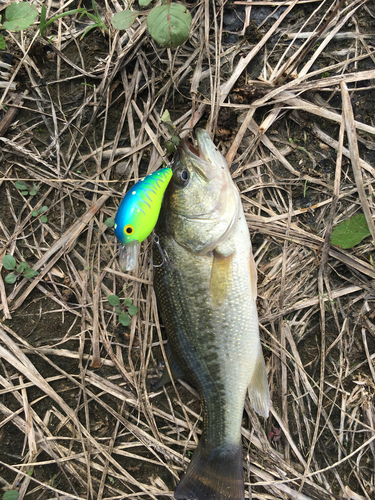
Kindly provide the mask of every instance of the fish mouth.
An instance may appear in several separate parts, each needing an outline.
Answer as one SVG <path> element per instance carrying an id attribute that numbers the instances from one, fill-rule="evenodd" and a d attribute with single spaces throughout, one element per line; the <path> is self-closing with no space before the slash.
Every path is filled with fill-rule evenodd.
<path id="1" fill-rule="evenodd" d="M 241 204 L 238 193 L 232 182 L 230 171 L 224 157 L 215 145 L 207 131 L 199 128 L 195 132 L 196 140 L 194 144 L 187 139 L 183 139 L 180 144 L 173 169 L 173 172 L 183 165 L 195 172 L 203 185 L 207 185 L 212 184 L 212 189 L 218 193 L 214 204 L 207 209 L 200 212 L 196 211 L 188 216 L 189 220 L 211 224 L 213 218 L 221 218 L 229 205 L 233 203 L 238 206 L 234 212 L 238 213 L 238 208 Z M 180 209 L 172 210 L 173 212 L 180 213 Z"/>
<path id="2" fill-rule="evenodd" d="M 228 167 L 224 158 L 217 148 L 214 144 L 209 134 L 203 129 L 196 129 L 196 141 L 197 145 L 195 147 L 188 139 L 184 139 L 181 144 L 179 156 L 183 163 L 187 161 L 187 162 L 205 182 L 208 182 L 214 178 L 221 177 L 225 180 L 226 175 L 230 175 Z"/>

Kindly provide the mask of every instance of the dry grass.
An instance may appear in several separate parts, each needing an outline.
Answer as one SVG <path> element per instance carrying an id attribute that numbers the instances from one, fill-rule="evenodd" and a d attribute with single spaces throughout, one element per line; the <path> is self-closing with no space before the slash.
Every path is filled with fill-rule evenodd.
<path id="1" fill-rule="evenodd" d="M 54 26 L 55 42 L 46 50 L 35 29 L 7 41 L 18 58 L 11 75 L 1 83 L 0 102 L 8 107 L 1 124 L 0 232 L 2 257 L 12 253 L 18 262 L 25 258 L 40 275 L 30 280 L 21 277 L 14 286 L 3 283 L 7 270 L 0 275 L 1 312 L 4 318 L 0 327 L 0 488 L 18 488 L 20 499 L 96 499 L 169 497 L 198 441 L 202 426 L 197 392 L 182 380 L 154 394 L 150 385 L 166 352 L 153 289 L 149 242 L 145 244 L 137 270 L 129 275 L 119 270 L 113 233 L 103 222 L 114 213 L 129 183 L 158 168 L 165 159 L 164 144 L 168 132 L 158 119 L 167 108 L 184 136 L 199 122 L 217 137 L 240 191 L 253 240 L 259 273 L 258 291 L 260 320 L 273 403 L 269 421 L 260 420 L 246 401 L 243 425 L 244 465 L 248 497 L 255 499 L 374 499 L 375 412 L 374 238 L 375 125 L 366 103 L 374 102 L 375 61 L 373 48 L 367 41 L 375 13 L 371 2 L 271 2 L 274 10 L 283 4 L 287 10 L 258 29 L 257 38 L 240 38 L 240 44 L 222 45 L 224 6 L 207 1 L 194 6 L 191 37 L 185 46 L 172 50 L 159 49 L 147 35 L 144 19 L 122 34 L 112 31 L 104 38 L 97 30 L 81 42 L 82 25 L 63 18 Z M 350 251 L 329 245 L 333 226 L 359 212 L 364 212 L 372 235 Z M 128 329 L 122 329 L 106 298 L 113 293 L 132 298 L 140 310 Z M 17 178 L 38 186 L 37 196 L 22 196 L 14 184 Z M 99 3 L 107 21 L 121 6 L 114 0 Z M 30 212 L 47 204 L 48 222 L 44 224 Z M 236 2 L 246 6 L 245 34 L 251 9 L 269 2 Z M 237 117 L 239 123 L 229 127 L 223 116 Z"/>

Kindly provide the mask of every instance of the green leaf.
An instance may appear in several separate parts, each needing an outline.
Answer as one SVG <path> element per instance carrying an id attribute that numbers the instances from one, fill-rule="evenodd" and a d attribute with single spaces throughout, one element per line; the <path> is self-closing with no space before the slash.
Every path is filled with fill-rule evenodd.
<path id="1" fill-rule="evenodd" d="M 48 221 L 48 217 L 46 215 L 42 215 L 40 218 L 40 221 L 43 223 L 47 223 Z"/>
<path id="2" fill-rule="evenodd" d="M 33 217 L 37 217 L 38 215 L 38 211 L 37 210 L 33 210 L 31 213 L 31 214 Z"/>
<path id="3" fill-rule="evenodd" d="M 5 278 L 5 282 L 11 284 L 15 283 L 15 282 L 17 279 L 17 275 L 13 273 L 8 274 Z"/>
<path id="4" fill-rule="evenodd" d="M 138 308 L 134 305 L 132 305 L 128 307 L 128 312 L 130 316 L 133 316 L 137 314 L 138 310 Z"/>
<path id="5" fill-rule="evenodd" d="M 167 110 L 166 109 L 160 118 L 160 121 L 163 122 L 167 122 L 172 123 L 169 111 Z"/>
<path id="6" fill-rule="evenodd" d="M 5 14 L 7 21 L 3 23 L 4 28 L 13 31 L 19 31 L 27 28 L 32 25 L 36 18 L 38 14 L 37 9 L 35 5 L 31 5 L 27 2 L 21 2 L 19 3 L 12 3 L 6 10 Z"/>
<path id="7" fill-rule="evenodd" d="M 168 154 L 171 154 L 175 152 L 176 151 L 176 147 L 171 141 L 167 141 L 166 144 L 166 149 Z"/>
<path id="8" fill-rule="evenodd" d="M 43 206 L 39 209 L 39 213 L 43 213 L 47 211 L 48 210 L 48 206 Z"/>
<path id="9" fill-rule="evenodd" d="M 153 8 L 150 12 L 147 18 L 147 26 L 151 37 L 161 45 L 168 48 L 178 46 L 182 44 L 188 39 L 192 18 L 188 9 L 183 5 L 175 3 L 169 3 L 164 5 Z"/>
<path id="10" fill-rule="evenodd" d="M 27 190 L 29 189 L 26 183 L 22 181 L 16 181 L 15 183 L 15 187 L 20 190 L 23 191 L 23 190 Z"/>
<path id="11" fill-rule="evenodd" d="M 92 25 L 85 30 L 80 39 L 81 40 L 92 30 L 100 27 L 98 23 L 94 23 L 96 24 Z M 88 12 L 89 17 L 95 17 L 90 15 Z M 94 19 L 95 21 L 95 18 Z"/>
<path id="12" fill-rule="evenodd" d="M 19 493 L 17 490 L 7 490 L 4 494 L 2 498 L 4 500 L 16 500 L 18 499 Z"/>
<path id="13" fill-rule="evenodd" d="M 39 30 L 41 35 L 43 36 L 43 34 L 45 27 L 46 16 L 47 10 L 44 4 L 43 4 L 41 8 L 40 18 L 39 23 Z"/>
<path id="14" fill-rule="evenodd" d="M 3 265 L 5 269 L 10 270 L 14 270 L 16 266 L 16 259 L 11 255 L 5 255 L 3 258 Z"/>
<path id="15" fill-rule="evenodd" d="M 116 314 L 120 315 L 122 313 L 122 309 L 120 308 L 116 308 L 115 311 Z"/>
<path id="16" fill-rule="evenodd" d="M 114 15 L 111 20 L 112 26 L 116 29 L 122 30 L 128 28 L 132 25 L 139 14 L 139 12 L 135 11 L 128 10 L 124 10 L 124 11 L 114 14 Z"/>
<path id="17" fill-rule="evenodd" d="M 6 50 L 6 43 L 4 38 L 0 33 L 0 50 Z"/>
<path id="18" fill-rule="evenodd" d="M 128 326 L 130 323 L 130 319 L 127 313 L 123 312 L 119 315 L 119 320 L 122 325 L 124 326 Z"/>
<path id="19" fill-rule="evenodd" d="M 118 296 L 116 295 L 109 295 L 108 297 L 108 301 L 111 306 L 115 307 L 119 305 L 120 304 L 120 300 Z"/>
<path id="20" fill-rule="evenodd" d="M 151 2 L 151 0 L 139 0 L 139 5 L 142 6 L 146 6 L 150 4 Z"/>
<path id="21" fill-rule="evenodd" d="M 95 16 L 100 19 L 100 15 L 96 4 L 94 0 L 92 0 L 92 6 L 95 13 Z"/>
<path id="22" fill-rule="evenodd" d="M 332 233 L 331 238 L 331 244 L 336 245 L 344 249 L 348 249 L 358 244 L 365 238 L 371 234 L 368 228 L 367 222 L 364 214 L 360 214 L 350 218 L 349 220 L 342 222 L 336 226 Z"/>
<path id="23" fill-rule="evenodd" d="M 22 262 L 18 265 L 17 270 L 18 273 L 22 273 L 28 266 L 26 262 L 24 261 Z"/>
<path id="24" fill-rule="evenodd" d="M 37 191 L 36 190 L 32 188 L 29 192 L 30 195 L 33 196 L 37 194 Z"/>
<path id="25" fill-rule="evenodd" d="M 107 218 L 105 221 L 105 225 L 110 228 L 113 227 L 114 227 L 115 222 L 114 218 Z"/>
<path id="26" fill-rule="evenodd" d="M 160 119 L 160 121 L 164 123 L 166 126 L 170 134 L 173 136 L 175 132 L 175 127 L 172 122 L 171 119 L 168 109 L 167 111 L 166 109 Z"/>
<path id="27" fill-rule="evenodd" d="M 26 268 L 24 274 L 25 278 L 30 279 L 38 275 L 40 273 L 30 268 Z"/>
<path id="28" fill-rule="evenodd" d="M 21 191 L 21 193 L 23 196 L 27 196 L 28 195 L 28 191 Z"/>
<path id="29" fill-rule="evenodd" d="M 68 11 L 64 12 L 53 17 L 46 21 L 46 9 L 44 5 L 43 4 L 41 11 L 41 13 L 39 29 L 41 36 L 44 36 L 45 29 L 51 24 L 57 20 L 61 18 L 76 14 L 81 13 L 81 16 L 87 13 L 86 9 L 84 8 L 75 9 Z"/>
<path id="30" fill-rule="evenodd" d="M 126 307 L 130 307 L 128 306 L 132 305 L 132 299 L 128 298 L 127 297 L 124 301 L 124 306 Z"/>

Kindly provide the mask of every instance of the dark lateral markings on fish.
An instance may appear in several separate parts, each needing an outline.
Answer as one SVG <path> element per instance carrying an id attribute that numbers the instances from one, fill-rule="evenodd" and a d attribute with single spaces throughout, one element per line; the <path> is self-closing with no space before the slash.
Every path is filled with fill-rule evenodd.
<path id="1" fill-rule="evenodd" d="M 160 215 L 155 229 L 159 246 L 169 258 L 163 260 L 158 248 L 154 249 L 153 263 L 161 266 L 154 269 L 154 282 L 159 308 L 167 331 L 170 354 L 169 359 L 171 368 L 178 366 L 178 370 L 198 389 L 202 403 L 204 424 L 202 436 L 189 464 L 174 494 L 176 500 L 244 500 L 244 485 L 241 428 L 245 398 L 247 393 L 256 412 L 265 418 L 269 415 L 270 398 L 265 364 L 260 343 L 256 301 L 257 276 L 249 234 L 239 194 L 231 178 L 225 159 L 217 149 L 206 131 L 199 128 L 196 132 L 197 148 L 186 140 L 182 141 L 172 167 L 173 175 L 164 195 Z"/>

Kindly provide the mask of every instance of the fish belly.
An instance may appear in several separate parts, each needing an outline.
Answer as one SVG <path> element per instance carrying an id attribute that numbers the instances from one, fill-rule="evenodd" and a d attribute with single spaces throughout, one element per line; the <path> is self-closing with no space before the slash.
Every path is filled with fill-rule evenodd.
<path id="1" fill-rule="evenodd" d="M 199 391 L 202 400 L 204 421 L 203 434 L 192 461 L 175 494 L 175 499 L 221 500 L 238 500 L 244 498 L 241 434 L 241 424 L 246 391 L 260 358 L 264 366 L 259 337 L 257 314 L 249 267 L 250 245 L 246 239 L 240 244 L 231 258 L 231 273 L 222 277 L 225 282 L 225 297 L 218 304 L 212 297 L 210 286 L 214 256 L 213 252 L 203 256 L 195 255 L 181 246 L 172 238 L 158 233 L 162 247 L 168 255 L 168 262 L 155 269 L 155 287 L 159 306 L 167 331 L 170 347 L 187 377 Z M 242 234 L 238 235 L 239 244 Z"/>

